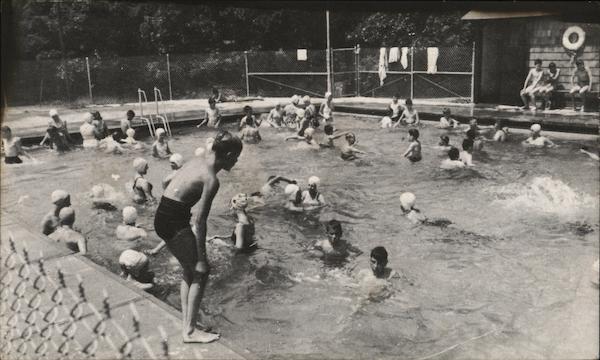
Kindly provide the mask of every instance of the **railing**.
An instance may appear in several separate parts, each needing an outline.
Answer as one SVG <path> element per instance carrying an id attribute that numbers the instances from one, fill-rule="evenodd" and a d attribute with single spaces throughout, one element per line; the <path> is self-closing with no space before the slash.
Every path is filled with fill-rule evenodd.
<path id="1" fill-rule="evenodd" d="M 116 308 L 111 305 L 107 291 L 103 290 L 103 301 L 100 309 L 89 300 L 80 276 L 76 275 L 77 283 L 76 288 L 68 284 L 60 267 L 52 271 L 47 269 L 42 255 L 39 260 L 32 262 L 26 248 L 18 252 L 12 236 L 9 232 L 8 241 L 10 251 L 1 253 L 0 262 L 1 271 L 0 278 L 0 359 L 16 359 L 113 358 L 118 359 L 131 358 L 135 350 L 136 357 L 152 359 L 169 358 L 169 346 L 166 333 L 161 326 L 157 326 L 161 342 L 161 353 L 153 352 L 148 336 L 144 336 L 140 330 L 139 314 L 133 302 L 129 302 L 130 327 L 123 325 L 128 322 L 126 317 L 120 316 L 116 318 L 112 315 Z"/>
<path id="2" fill-rule="evenodd" d="M 143 105 L 144 103 L 148 103 L 147 97 L 145 91 L 138 88 L 137 93 L 138 91 L 138 100 L 140 112 L 140 119 L 144 121 L 148 127 L 149 133 L 152 138 L 154 138 L 155 128 L 152 119 L 152 115 L 150 115 L 149 119 L 148 117 L 144 117 Z M 143 102 L 142 100 L 142 95 L 144 100 Z"/>
<path id="3" fill-rule="evenodd" d="M 156 118 L 161 120 L 164 128 L 167 133 L 168 137 L 172 135 L 170 126 L 167 113 L 166 113 L 163 99 L 161 91 L 156 87 L 154 87 L 154 97 L 156 108 Z M 162 115 L 159 109 L 159 100 L 162 107 Z"/>

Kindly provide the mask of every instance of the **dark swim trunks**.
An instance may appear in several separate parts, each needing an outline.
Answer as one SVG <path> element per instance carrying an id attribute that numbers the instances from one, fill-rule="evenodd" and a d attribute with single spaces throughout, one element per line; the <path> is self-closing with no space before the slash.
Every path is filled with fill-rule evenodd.
<path id="1" fill-rule="evenodd" d="M 8 164 L 18 164 L 22 163 L 22 160 L 17 156 L 9 156 L 5 157 L 5 163 Z"/>
<path id="2" fill-rule="evenodd" d="M 191 213 L 191 206 L 187 205 L 183 203 L 163 196 L 157 209 L 154 223 L 156 234 L 165 241 L 167 246 L 171 252 L 178 260 L 183 265 L 187 265 L 194 266 L 198 261 L 198 254 L 195 236 L 190 225 Z"/>

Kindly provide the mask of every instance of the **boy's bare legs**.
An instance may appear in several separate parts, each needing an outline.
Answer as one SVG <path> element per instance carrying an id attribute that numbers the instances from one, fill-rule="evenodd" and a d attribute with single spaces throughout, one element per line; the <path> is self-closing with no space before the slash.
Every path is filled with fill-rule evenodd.
<path id="1" fill-rule="evenodd" d="M 183 317 L 183 341 L 187 343 L 208 343 L 219 339 L 220 335 L 203 331 L 196 328 L 196 323 L 198 316 L 201 301 L 208 278 L 208 273 L 196 273 L 193 268 L 186 268 L 184 271 L 184 279 L 181 285 L 181 298 Z"/>

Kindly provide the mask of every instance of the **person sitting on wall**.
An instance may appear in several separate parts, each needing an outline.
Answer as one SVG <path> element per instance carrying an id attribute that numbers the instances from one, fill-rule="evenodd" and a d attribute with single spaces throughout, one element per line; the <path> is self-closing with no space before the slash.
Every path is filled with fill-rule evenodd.
<path id="1" fill-rule="evenodd" d="M 542 66 L 542 61 L 537 58 L 534 62 L 535 67 L 529 71 L 525 81 L 523 87 L 520 92 L 520 95 L 524 105 L 521 109 L 523 110 L 527 110 L 531 109 L 535 111 L 537 109 L 536 106 L 535 96 L 539 89 L 540 81 L 544 73 Z"/>
<path id="2" fill-rule="evenodd" d="M 591 91 L 592 83 L 592 78 L 591 71 L 585 65 L 583 60 L 577 60 L 575 64 L 576 64 L 576 68 L 571 77 L 571 86 L 570 93 L 572 100 L 573 106 L 573 110 L 577 111 L 575 99 L 578 93 L 580 98 L 581 98 L 582 104 L 580 111 L 583 112 L 585 111 L 585 107 L 586 95 Z"/>
<path id="3" fill-rule="evenodd" d="M 558 79 L 560 75 L 560 69 L 557 69 L 555 62 L 551 62 L 548 67 L 548 70 L 544 72 L 541 82 L 540 88 L 538 94 L 543 97 L 545 104 L 545 110 L 550 110 L 552 106 L 551 103 L 551 98 L 553 91 L 557 88 L 558 84 Z"/>

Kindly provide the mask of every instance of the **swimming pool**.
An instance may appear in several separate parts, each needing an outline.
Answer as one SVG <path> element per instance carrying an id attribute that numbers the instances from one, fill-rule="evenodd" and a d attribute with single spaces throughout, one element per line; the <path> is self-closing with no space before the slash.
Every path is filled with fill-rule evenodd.
<path id="1" fill-rule="evenodd" d="M 293 214 L 282 210 L 283 197 L 250 212 L 256 221 L 259 249 L 251 255 L 230 255 L 226 250 L 210 247 L 211 277 L 202 306 L 214 315 L 213 324 L 230 341 L 262 357 L 376 357 L 425 358 L 438 353 L 465 358 L 505 358 L 564 357 L 577 351 L 587 354 L 597 352 L 598 291 L 589 284 L 592 263 L 598 258 L 598 164 L 577 152 L 581 143 L 559 141 L 556 149 L 523 149 L 519 143 L 522 136 L 507 144 L 486 144 L 485 153 L 475 155 L 476 168 L 452 173 L 438 168 L 445 154 L 432 148 L 444 131 L 428 127 L 421 129 L 424 159 L 415 165 L 400 156 L 406 148 L 407 129 L 392 131 L 379 129 L 370 116 L 336 115 L 336 126 L 341 130 L 353 129 L 361 147 L 377 153 L 354 163 L 343 162 L 336 150 L 311 151 L 292 141 L 282 141 L 290 132 L 262 128 L 263 143 L 245 146 L 238 163 L 230 173 L 220 173 L 221 188 L 214 202 L 208 224 L 208 235 L 230 233 L 236 223 L 228 208 L 230 198 L 238 192 L 257 192 L 270 174 L 298 179 L 304 189 L 309 175 L 321 177 L 320 190 L 332 206 L 314 214 Z M 80 150 L 59 156 L 48 153 L 35 154 L 43 163 L 2 169 L 2 208 L 20 215 L 25 225 L 37 229 L 44 214 L 50 210 L 50 193 L 58 187 L 70 191 L 77 218 L 75 225 L 87 236 L 90 258 L 118 273 L 117 256 L 132 244 L 115 241 L 114 230 L 121 220 L 120 212 L 93 211 L 88 193 L 94 184 L 105 183 L 126 194 L 126 182 L 133 180 L 132 159 L 144 155 L 149 161 L 149 177 L 158 198 L 162 178 L 170 171 L 168 162 L 149 158 L 149 139 L 145 150 L 118 156 Z M 378 244 L 387 247 L 390 267 L 406 275 L 386 298 L 364 300 L 365 291 L 350 276 L 368 266 L 368 252 Z M 334 218 L 342 221 L 345 239 L 362 250 L 364 254 L 345 263 L 326 264 L 309 256 L 305 248 L 325 236 L 321 222 Z M 180 269 L 165 249 L 151 264 L 160 286 L 154 294 L 178 308 Z M 429 217 L 445 217 L 455 224 L 451 227 L 414 226 L 401 216 L 397 195 L 406 190 L 417 194 L 417 207 Z M 188 160 L 214 131 L 176 128 L 170 147 Z M 140 224 L 152 231 L 155 205 L 138 208 Z M 150 248 L 160 241 L 153 232 L 146 244 L 133 244 L 137 248 Z M 450 134 L 451 144 L 460 144 L 460 134 Z"/>

